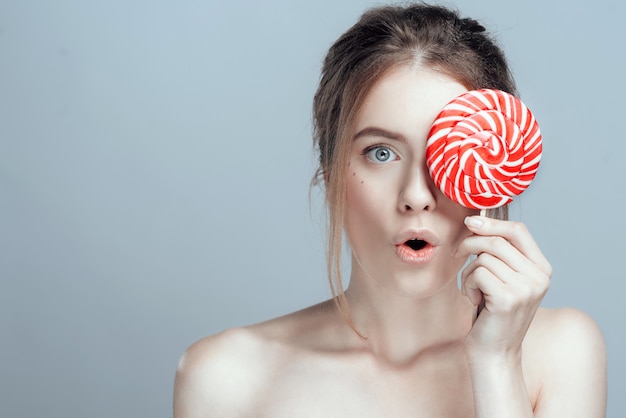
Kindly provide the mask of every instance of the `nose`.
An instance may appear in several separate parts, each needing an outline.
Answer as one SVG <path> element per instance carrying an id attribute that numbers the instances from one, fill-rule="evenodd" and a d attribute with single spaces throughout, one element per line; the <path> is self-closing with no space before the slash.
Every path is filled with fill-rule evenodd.
<path id="1" fill-rule="evenodd" d="M 415 168 L 408 170 L 404 177 L 400 191 L 398 202 L 398 210 L 402 212 L 433 211 L 436 206 L 436 186 L 430 177 L 427 167 L 424 165 L 419 168 Z"/>

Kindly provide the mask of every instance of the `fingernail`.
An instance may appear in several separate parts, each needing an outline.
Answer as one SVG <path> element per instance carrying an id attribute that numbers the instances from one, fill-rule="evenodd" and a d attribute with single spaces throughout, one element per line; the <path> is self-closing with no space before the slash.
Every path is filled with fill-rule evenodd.
<path id="1" fill-rule="evenodd" d="M 473 217 L 466 217 L 465 220 L 465 224 L 468 226 L 475 227 L 479 227 L 483 225 L 483 221 L 480 218 L 472 216 Z"/>

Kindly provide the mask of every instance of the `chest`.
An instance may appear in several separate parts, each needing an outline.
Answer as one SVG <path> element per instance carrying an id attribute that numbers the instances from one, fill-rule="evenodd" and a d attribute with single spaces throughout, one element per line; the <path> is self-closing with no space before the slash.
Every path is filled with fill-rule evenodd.
<path id="1" fill-rule="evenodd" d="M 466 362 L 461 357 L 450 357 L 442 360 L 428 362 L 410 367 L 379 367 L 370 363 L 357 361 L 340 363 L 326 362 L 309 362 L 303 361 L 291 365 L 277 374 L 274 383 L 264 396 L 256 412 L 263 416 L 280 417 L 326 417 L 331 416 L 354 417 L 408 416 L 415 417 L 456 417 L 471 418 L 473 414 L 473 400 L 471 382 Z"/>

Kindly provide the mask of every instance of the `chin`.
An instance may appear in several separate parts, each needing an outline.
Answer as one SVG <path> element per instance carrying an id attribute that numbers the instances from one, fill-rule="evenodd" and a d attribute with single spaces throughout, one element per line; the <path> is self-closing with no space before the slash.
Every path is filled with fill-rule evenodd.
<path id="1" fill-rule="evenodd" d="M 435 296 L 439 294 L 443 291 L 452 287 L 458 290 L 456 274 L 436 274 L 409 272 L 398 272 L 389 277 L 385 287 L 391 288 L 393 292 L 400 296 L 418 299 L 427 299 Z M 446 276 L 448 279 L 441 279 Z"/>

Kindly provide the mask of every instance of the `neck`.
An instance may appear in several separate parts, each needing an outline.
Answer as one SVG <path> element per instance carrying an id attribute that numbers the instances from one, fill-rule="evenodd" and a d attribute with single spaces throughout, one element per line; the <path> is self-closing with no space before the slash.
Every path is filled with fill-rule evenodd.
<path id="1" fill-rule="evenodd" d="M 395 364 L 412 362 L 420 356 L 448 349 L 459 348 L 471 326 L 472 306 L 460 292 L 454 279 L 450 280 L 446 285 L 435 293 L 426 297 L 417 297 L 395 292 L 379 287 L 373 289 L 353 275 L 351 282 L 346 294 L 356 328 L 366 338 L 358 340 L 357 345 L 373 354 L 378 358 Z"/>

